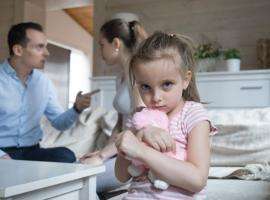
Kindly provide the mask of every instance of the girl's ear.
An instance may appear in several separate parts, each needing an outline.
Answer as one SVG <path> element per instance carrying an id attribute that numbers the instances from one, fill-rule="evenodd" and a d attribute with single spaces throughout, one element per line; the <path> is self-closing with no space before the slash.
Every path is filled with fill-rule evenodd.
<path id="1" fill-rule="evenodd" d="M 116 37 L 115 37 L 112 42 L 112 44 L 116 51 L 118 51 L 120 49 L 121 43 L 120 39 Z"/>
<path id="2" fill-rule="evenodd" d="M 183 85 L 184 87 L 182 88 L 187 89 L 188 86 L 191 80 L 192 76 L 192 73 L 189 69 L 186 73 L 183 81 L 184 81 Z"/>

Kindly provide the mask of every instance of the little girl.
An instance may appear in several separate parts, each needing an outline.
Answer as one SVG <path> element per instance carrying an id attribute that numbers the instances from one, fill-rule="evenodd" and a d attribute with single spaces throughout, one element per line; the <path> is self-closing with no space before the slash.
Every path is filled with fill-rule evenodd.
<path id="1" fill-rule="evenodd" d="M 132 58 L 130 64 L 130 75 L 133 85 L 137 85 L 144 104 L 149 108 L 159 110 L 167 113 L 169 120 L 169 133 L 177 142 L 181 144 L 182 151 L 186 153 L 186 157 L 181 160 L 170 157 L 154 149 L 140 141 L 131 131 L 125 131 L 120 134 L 116 142 L 118 153 L 115 169 L 116 175 L 120 182 L 125 182 L 129 180 L 130 176 L 127 169 L 131 162 L 126 158 L 131 158 L 139 160 L 149 167 L 156 177 L 169 183 L 170 187 L 166 190 L 156 190 L 145 176 L 133 179 L 127 195 L 124 199 L 205 199 L 205 190 L 208 174 L 210 158 L 210 151 L 209 136 L 216 131 L 210 122 L 205 110 L 202 105 L 197 91 L 194 73 L 194 68 L 195 64 L 193 47 L 190 39 L 184 36 L 177 36 L 160 32 L 156 32 L 144 42 Z M 162 130 L 154 127 L 148 127 L 141 131 L 157 132 Z"/>

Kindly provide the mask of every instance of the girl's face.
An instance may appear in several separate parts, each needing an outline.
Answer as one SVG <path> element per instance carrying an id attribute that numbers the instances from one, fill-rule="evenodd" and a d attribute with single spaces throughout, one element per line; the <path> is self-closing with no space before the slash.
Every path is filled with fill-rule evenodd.
<path id="1" fill-rule="evenodd" d="M 114 42 L 110 43 L 109 42 L 101 33 L 100 39 L 99 37 L 99 42 L 101 53 L 103 59 L 108 65 L 112 65 L 116 64 L 118 56 L 118 52 L 114 46 L 113 43 Z"/>
<path id="2" fill-rule="evenodd" d="M 191 77 L 190 70 L 187 74 L 184 79 L 182 77 L 180 73 L 179 67 L 170 59 L 159 59 L 154 61 L 137 63 L 134 67 L 134 74 L 136 83 L 143 101 L 147 107 L 160 110 L 169 114 L 173 114 L 179 111 L 182 107 L 184 102 L 182 96 L 183 90 L 187 88 Z"/>

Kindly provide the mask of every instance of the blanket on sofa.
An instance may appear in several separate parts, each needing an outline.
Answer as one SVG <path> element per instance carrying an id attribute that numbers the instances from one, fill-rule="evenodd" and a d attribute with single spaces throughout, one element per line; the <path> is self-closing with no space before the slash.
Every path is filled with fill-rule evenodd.
<path id="1" fill-rule="evenodd" d="M 235 178 L 245 180 L 259 180 L 270 181 L 270 165 L 267 163 L 263 163 L 265 164 L 249 164 L 244 167 L 211 167 L 209 171 L 209 178 L 215 178 L 230 179 Z"/>
<path id="2" fill-rule="evenodd" d="M 270 108 L 261 108 L 259 109 L 222 109 L 210 110 L 209 113 L 210 118 L 215 125 L 218 129 L 218 134 L 212 137 L 211 146 L 212 151 L 211 160 L 211 166 L 244 166 L 248 164 L 260 163 L 262 164 L 270 161 Z"/>

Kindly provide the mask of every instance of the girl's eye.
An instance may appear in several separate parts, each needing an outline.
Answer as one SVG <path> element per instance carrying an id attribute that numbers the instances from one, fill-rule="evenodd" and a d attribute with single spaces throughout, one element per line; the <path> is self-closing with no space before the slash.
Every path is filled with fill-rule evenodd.
<path id="1" fill-rule="evenodd" d="M 163 83 L 162 86 L 165 90 L 166 90 L 170 89 L 173 85 L 174 84 L 170 81 L 167 81 Z"/>
<path id="2" fill-rule="evenodd" d="M 146 85 L 147 84 L 142 84 L 140 87 L 142 91 L 149 91 L 150 90 L 150 86 Z"/>

